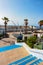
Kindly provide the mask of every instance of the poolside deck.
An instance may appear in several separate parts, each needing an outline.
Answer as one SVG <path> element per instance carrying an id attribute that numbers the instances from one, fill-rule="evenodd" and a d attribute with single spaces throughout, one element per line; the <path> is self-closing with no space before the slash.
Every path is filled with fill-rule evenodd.
<path id="1" fill-rule="evenodd" d="M 17 41 L 13 38 L 5 38 L 1 40 L 0 41 L 0 47 L 11 45 L 16 43 L 14 42 Z"/>
<path id="2" fill-rule="evenodd" d="M 1 40 L 0 41 L 0 47 L 6 46 L 10 45 L 10 44 Z"/>
<path id="3" fill-rule="evenodd" d="M 41 64 L 37 64 L 39 65 L 43 65 L 43 62 L 39 63 Z"/>
<path id="4" fill-rule="evenodd" d="M 29 55 L 27 51 L 26 51 L 24 47 L 20 47 L 22 48 L 18 48 L 11 50 L 9 50 L 5 52 L 0 53 L 0 65 L 7 65 L 12 62 L 24 57 L 28 55 Z"/>

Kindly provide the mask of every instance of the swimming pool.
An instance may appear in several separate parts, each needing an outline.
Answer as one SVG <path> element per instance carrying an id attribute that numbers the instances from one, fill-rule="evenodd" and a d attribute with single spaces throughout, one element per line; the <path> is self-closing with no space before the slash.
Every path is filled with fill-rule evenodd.
<path id="1" fill-rule="evenodd" d="M 41 63 L 42 61 L 43 63 L 43 60 L 39 59 L 36 59 L 38 58 L 32 55 L 27 55 L 29 56 L 25 56 L 25 57 L 15 61 L 9 64 L 10 65 L 27 65 L 25 64 L 32 65 L 37 65 Z M 31 61 L 32 63 L 30 63 Z M 34 62 L 32 62 L 32 61 L 33 61 Z M 29 63 L 31 64 L 28 64 Z"/>
<path id="2" fill-rule="evenodd" d="M 21 62 L 22 62 L 27 59 L 33 56 L 31 55 L 29 55 L 21 59 L 11 63 L 8 65 L 11 65 L 15 64 L 15 65 Z"/>
<path id="3" fill-rule="evenodd" d="M 23 47 L 21 45 L 17 45 L 13 44 L 13 45 L 1 47 L 0 50 L 0 52 L 4 52 L 10 50 L 17 48 Z"/>

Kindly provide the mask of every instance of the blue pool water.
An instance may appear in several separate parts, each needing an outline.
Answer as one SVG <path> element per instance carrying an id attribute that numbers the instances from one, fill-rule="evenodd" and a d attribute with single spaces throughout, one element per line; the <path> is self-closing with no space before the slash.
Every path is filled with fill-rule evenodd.
<path id="1" fill-rule="evenodd" d="M 41 59 L 37 59 L 36 61 L 29 65 L 33 65 L 36 64 L 37 65 L 41 62 L 43 61 Z"/>
<path id="2" fill-rule="evenodd" d="M 1 47 L 0 50 L 0 52 L 4 52 L 10 50 L 21 47 L 23 46 L 13 44 L 13 45 Z"/>
<path id="3" fill-rule="evenodd" d="M 33 58 L 28 59 L 24 62 L 23 62 L 18 65 L 25 65 L 30 62 L 36 59 L 36 57 L 31 57 Z"/>
<path id="4" fill-rule="evenodd" d="M 10 65 L 16 64 L 15 65 L 31 57 L 32 57 L 32 55 L 28 55 L 30 56 L 27 56 L 21 59 L 9 64 Z"/>
<path id="5" fill-rule="evenodd" d="M 32 55 L 29 55 L 23 58 L 13 62 L 8 65 L 27 65 L 25 64 L 32 62 L 30 61 L 34 61 L 35 62 L 33 62 L 30 64 L 28 65 L 32 65 L 36 64 L 37 65 L 43 61 L 43 60 L 39 59 L 36 59 L 38 58 Z M 37 60 L 35 61 L 33 60 Z"/>

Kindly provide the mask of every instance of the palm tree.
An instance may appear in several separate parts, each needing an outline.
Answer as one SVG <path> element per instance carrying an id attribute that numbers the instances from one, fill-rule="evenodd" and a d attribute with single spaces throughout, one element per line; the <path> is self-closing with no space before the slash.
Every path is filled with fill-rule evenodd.
<path id="1" fill-rule="evenodd" d="M 41 20 L 37 23 L 40 25 L 40 30 L 41 28 L 41 27 L 43 24 L 43 20 Z"/>
<path id="2" fill-rule="evenodd" d="M 5 29 L 5 34 L 7 34 L 7 22 L 10 20 L 6 17 L 2 18 L 3 21 L 4 19 Z"/>
<path id="3" fill-rule="evenodd" d="M 28 19 L 24 19 L 25 23 L 25 33 L 27 33 L 27 31 Z"/>

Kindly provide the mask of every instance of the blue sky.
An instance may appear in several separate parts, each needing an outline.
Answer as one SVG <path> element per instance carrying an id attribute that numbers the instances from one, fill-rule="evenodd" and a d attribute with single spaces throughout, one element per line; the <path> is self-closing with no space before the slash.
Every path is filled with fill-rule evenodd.
<path id="1" fill-rule="evenodd" d="M 17 24 L 21 25 L 24 25 L 24 19 L 27 18 L 29 23 L 29 25 L 33 25 L 37 26 L 38 24 L 38 20 L 39 22 L 42 18 L 43 20 L 43 0 L 0 0 L 0 20 L 0 24 L 3 24 L 3 21 L 1 19 L 2 18 L 5 16 L 8 17 L 11 21 L 10 20 L 8 24 L 8 25 L 11 24 L 15 25 L 11 22 L 12 20 L 13 22 L 14 20 L 15 24 L 19 25 Z"/>

